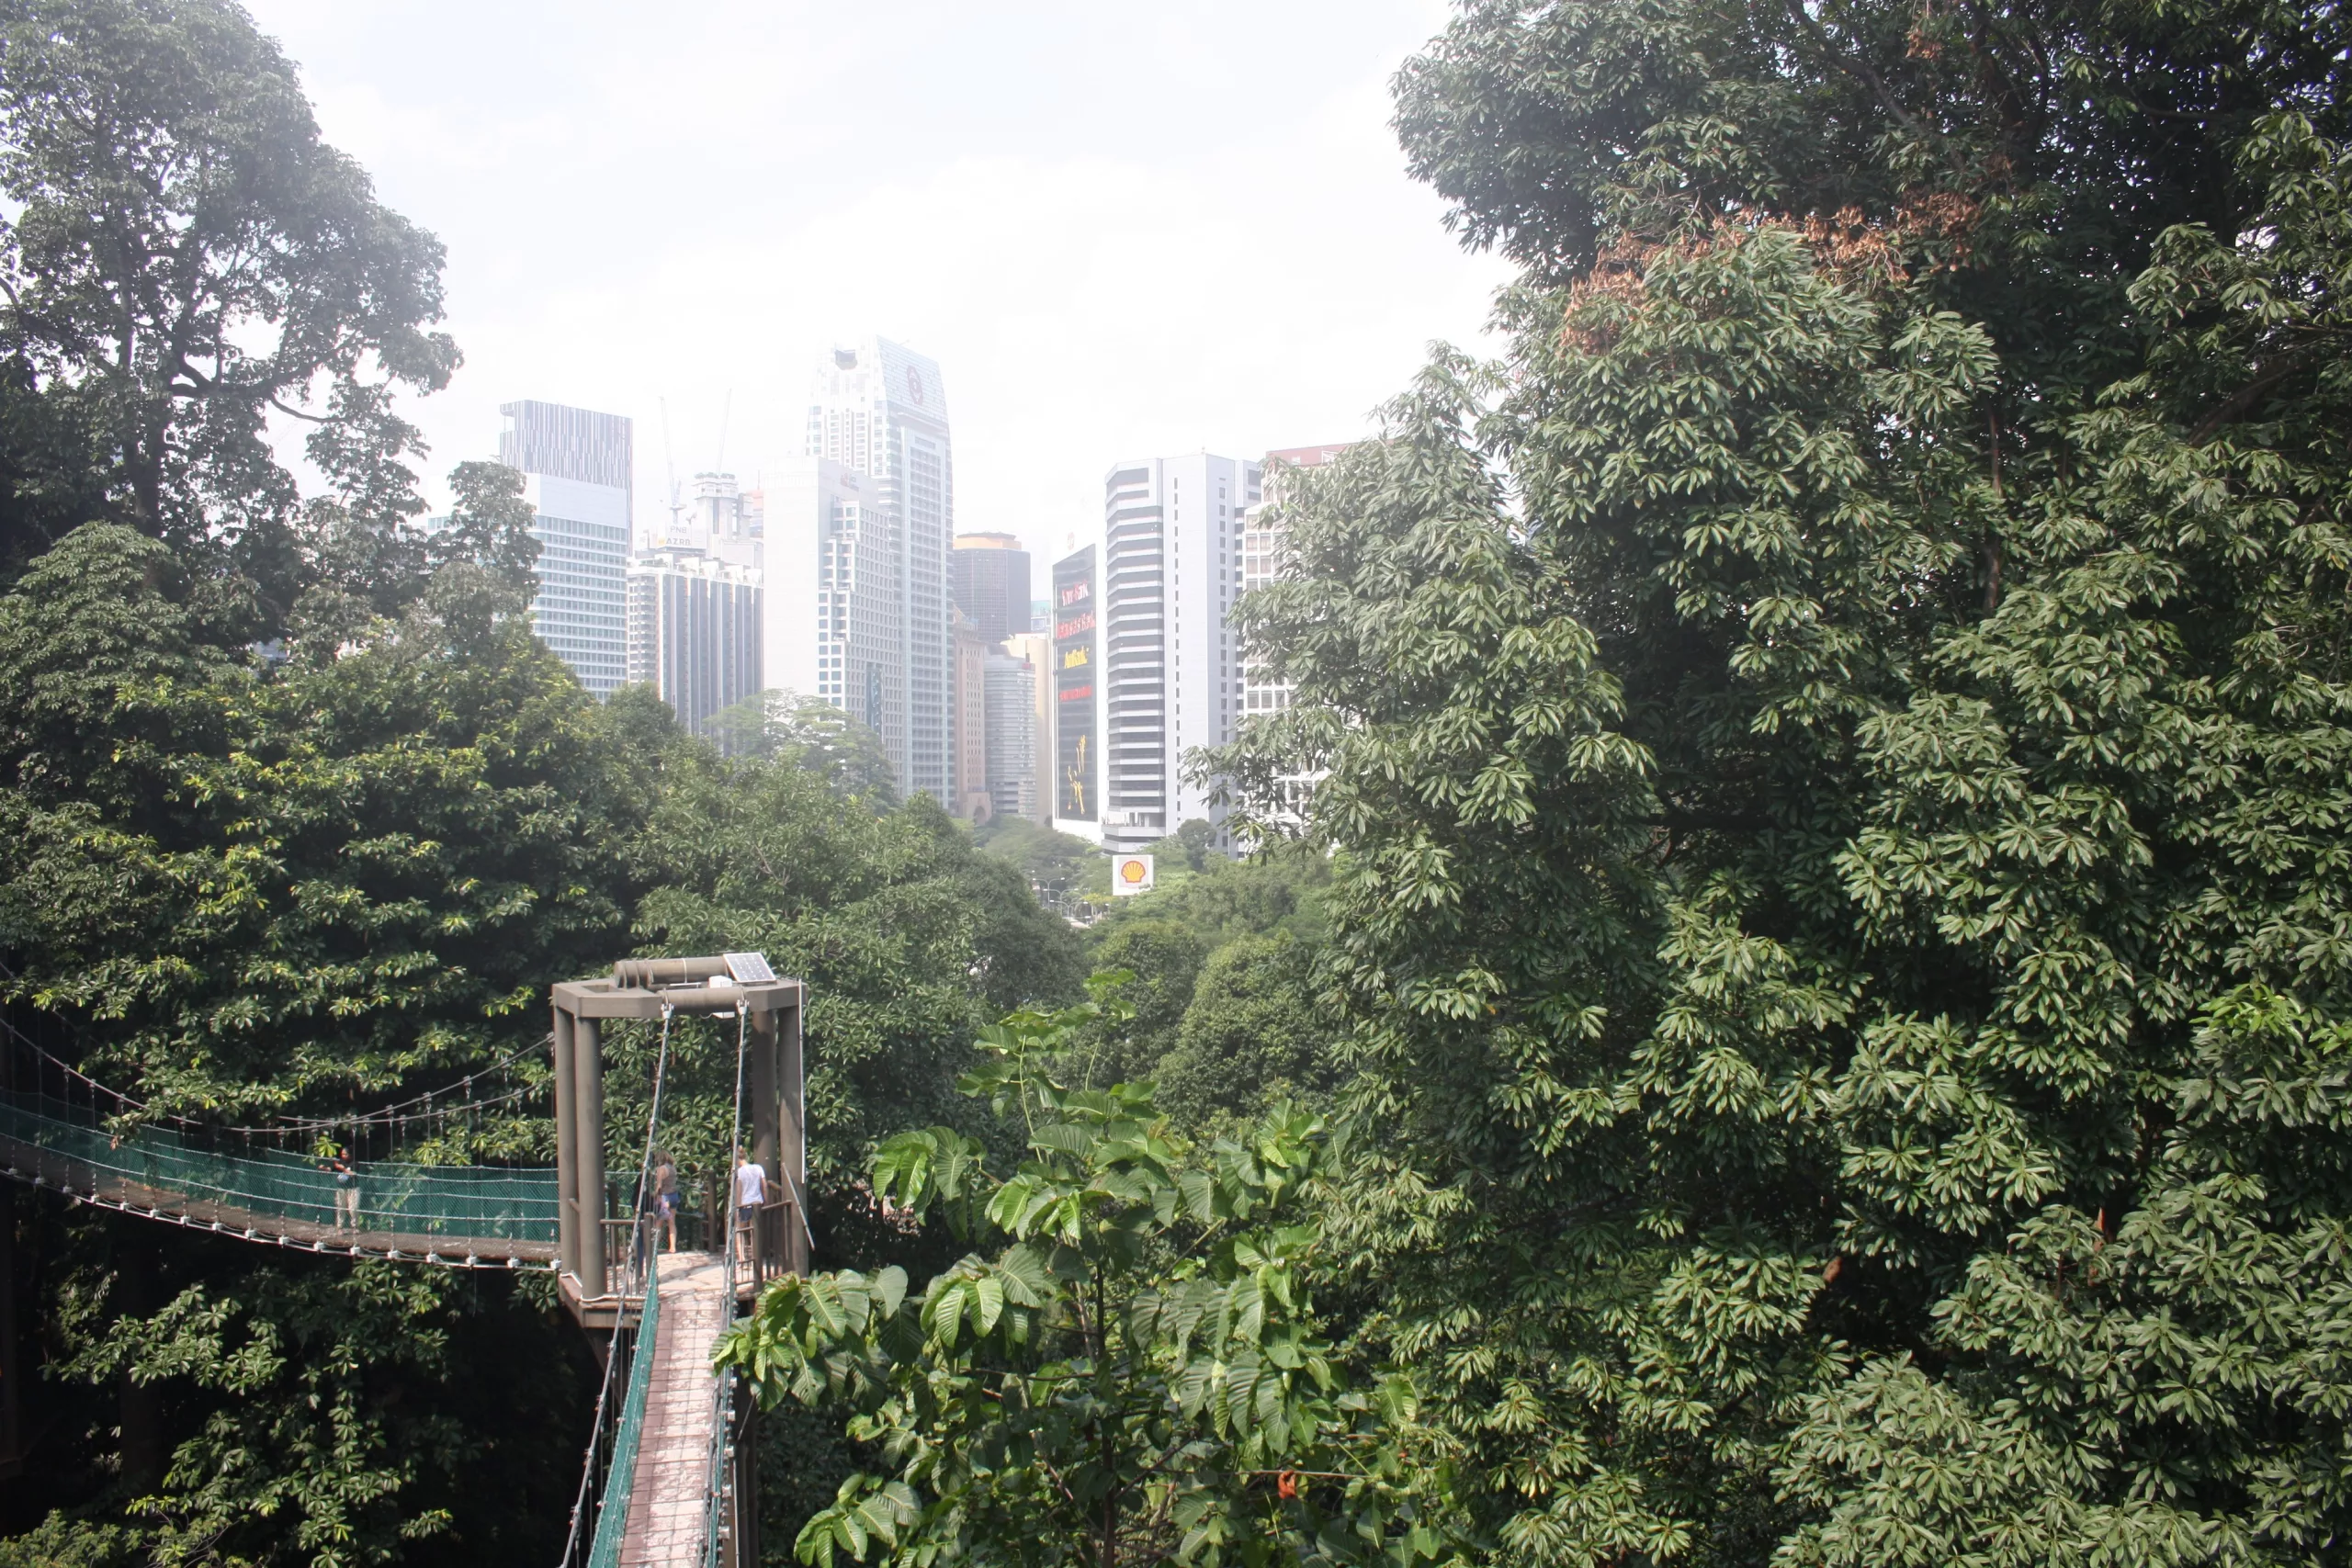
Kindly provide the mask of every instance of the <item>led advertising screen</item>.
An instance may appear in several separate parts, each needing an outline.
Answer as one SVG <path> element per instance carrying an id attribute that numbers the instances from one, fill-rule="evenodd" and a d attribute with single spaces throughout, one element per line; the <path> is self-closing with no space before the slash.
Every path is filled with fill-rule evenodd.
<path id="1" fill-rule="evenodd" d="M 1059 560 L 1054 568 L 1051 606 L 1056 705 L 1056 818 L 1091 822 L 1099 819 L 1099 754 L 1097 683 L 1099 653 L 1095 549 L 1091 546 Z"/>

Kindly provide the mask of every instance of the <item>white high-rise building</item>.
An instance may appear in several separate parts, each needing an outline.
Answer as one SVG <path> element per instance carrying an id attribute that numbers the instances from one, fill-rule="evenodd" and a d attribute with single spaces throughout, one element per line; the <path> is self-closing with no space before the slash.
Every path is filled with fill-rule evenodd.
<path id="1" fill-rule="evenodd" d="M 949 558 L 954 530 L 952 451 L 944 388 L 936 362 L 888 341 L 871 337 L 854 348 L 836 349 L 819 375 L 808 419 L 806 452 L 873 478 L 888 523 L 884 560 L 865 557 L 860 568 L 892 583 L 897 616 L 888 633 L 896 644 L 885 686 L 895 684 L 900 694 L 894 725 L 882 729 L 886 750 L 904 792 L 927 791 L 950 805 L 954 795 Z"/>
<path id="2" fill-rule="evenodd" d="M 1242 556 L 1242 589 L 1245 594 L 1289 574 L 1293 568 L 1288 554 L 1287 526 L 1282 508 L 1282 476 L 1288 470 L 1323 467 L 1347 450 L 1345 443 L 1269 451 L 1264 461 L 1263 500 L 1244 513 Z M 1246 645 L 1241 650 L 1241 715 L 1279 713 L 1291 707 L 1292 685 L 1250 658 Z M 1306 798 L 1320 775 L 1316 773 L 1283 774 L 1276 781 L 1281 799 L 1268 807 L 1276 821 L 1295 826 L 1303 823 Z"/>
<path id="3" fill-rule="evenodd" d="M 1007 654 L 1025 662 L 1031 672 L 1033 776 L 1030 818 L 1042 825 L 1051 826 L 1056 791 L 1056 694 L 1054 641 L 1049 631 L 1026 633 L 1009 637 L 1002 646 Z"/>
<path id="4" fill-rule="evenodd" d="M 499 461 L 525 474 L 525 494 L 536 513 L 532 533 L 539 544 L 538 589 L 530 610 L 534 631 L 592 694 L 606 697 L 626 680 L 628 648 L 626 581 L 631 546 L 632 426 L 626 417 L 526 400 L 501 406 L 505 423 L 499 441 Z"/>
<path id="5" fill-rule="evenodd" d="M 901 595 L 894 570 L 893 528 L 879 481 L 836 461 L 811 457 L 767 477 L 764 487 L 763 687 L 821 698 L 881 735 L 895 772 L 902 766 L 904 682 Z"/>
<path id="6" fill-rule="evenodd" d="M 1210 789 L 1187 783 L 1182 774 L 1184 752 L 1229 741 L 1239 705 L 1240 661 L 1229 615 L 1239 591 L 1244 512 L 1261 501 L 1261 464 L 1201 453 L 1116 464 L 1107 476 L 1102 605 L 1103 775 L 1102 841 L 1114 853 L 1137 850 L 1194 818 L 1220 820 L 1224 810 L 1210 806 Z"/>
<path id="7" fill-rule="evenodd" d="M 761 572 L 705 552 L 681 548 L 647 552 L 630 564 L 627 576 L 629 682 L 653 685 L 688 730 L 707 734 L 713 716 L 761 690 Z"/>
<path id="8" fill-rule="evenodd" d="M 986 787 L 993 815 L 1034 820 L 1037 813 L 1035 712 L 1040 672 L 1009 643 L 984 655 Z"/>

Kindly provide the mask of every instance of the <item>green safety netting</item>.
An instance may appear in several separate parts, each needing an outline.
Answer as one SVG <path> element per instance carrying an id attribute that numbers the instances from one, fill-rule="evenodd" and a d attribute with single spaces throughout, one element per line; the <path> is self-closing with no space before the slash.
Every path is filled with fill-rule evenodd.
<path id="1" fill-rule="evenodd" d="M 641 1316 L 628 1351 L 630 1357 L 625 1397 L 612 1443 L 612 1461 L 600 1498 L 588 1568 L 616 1568 L 627 1532 L 637 1456 L 647 1407 L 658 1339 L 660 1295 L 650 1269 L 643 1288 Z"/>
<path id="2" fill-rule="evenodd" d="M 311 1156 L 264 1148 L 236 1155 L 208 1147 L 169 1127 L 143 1126 L 118 1139 L 90 1110 L 37 1092 L 0 1090 L 0 1136 L 155 1195 L 142 1201 L 182 1211 L 214 1208 L 331 1227 L 351 1222 L 348 1213 L 339 1218 L 334 1178 Z M 388 1161 L 356 1161 L 358 1229 L 413 1237 L 550 1242 L 557 1240 L 558 1187 L 555 1169 L 434 1166 Z"/>

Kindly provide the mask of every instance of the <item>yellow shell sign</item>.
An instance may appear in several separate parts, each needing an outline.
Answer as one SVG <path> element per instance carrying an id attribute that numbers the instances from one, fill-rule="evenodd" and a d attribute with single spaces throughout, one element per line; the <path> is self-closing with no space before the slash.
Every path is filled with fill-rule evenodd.
<path id="1" fill-rule="evenodd" d="M 1113 892 L 1119 896 L 1130 896 L 1151 890 L 1154 878 L 1154 863 L 1152 855 L 1118 855 L 1114 862 Z"/>

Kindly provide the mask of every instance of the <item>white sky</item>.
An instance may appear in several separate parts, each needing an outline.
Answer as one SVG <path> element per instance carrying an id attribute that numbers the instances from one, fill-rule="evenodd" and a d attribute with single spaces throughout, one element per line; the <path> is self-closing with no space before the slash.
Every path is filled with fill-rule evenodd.
<path id="1" fill-rule="evenodd" d="M 1442 0 L 247 0 L 299 66 L 326 137 L 372 171 L 383 198 L 446 243 L 449 322 L 468 359 L 449 390 L 408 407 L 432 440 L 432 495 L 454 462 L 494 451 L 500 401 L 537 397 L 634 417 L 640 527 L 656 516 L 664 493 L 663 399 L 679 479 L 714 465 L 729 392 L 725 463 L 749 484 L 766 464 L 798 452 L 812 367 L 831 344 L 878 332 L 940 361 L 954 429 L 958 530 L 1003 529 L 1049 556 L 1100 531 L 1102 473 L 1120 458 L 1205 449 L 1242 457 L 1362 434 L 1373 406 L 1403 389 L 1433 338 L 1479 345 L 1500 262 L 1464 254 L 1441 226 L 1441 202 L 1408 178 L 1388 122 L 1387 77 L 1445 21 Z"/>

